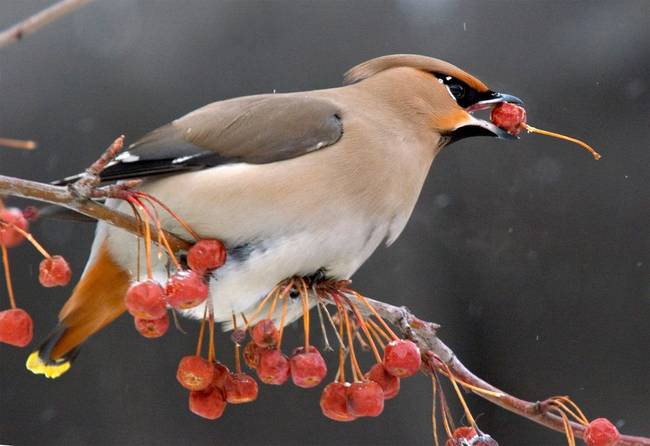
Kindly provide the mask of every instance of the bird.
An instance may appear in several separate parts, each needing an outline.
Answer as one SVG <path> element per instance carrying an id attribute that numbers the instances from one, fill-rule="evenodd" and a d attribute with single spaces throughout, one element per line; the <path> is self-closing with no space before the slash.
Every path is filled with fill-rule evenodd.
<path id="1" fill-rule="evenodd" d="M 450 63 L 432 57 L 410 54 L 395 54 L 370 59 L 345 72 L 343 86 L 320 90 L 254 95 L 215 102 L 195 110 L 147 134 L 114 159 L 100 175 L 105 183 L 140 178 L 138 189 L 158 198 L 185 220 L 202 237 L 220 239 L 227 248 L 228 262 L 209 276 L 209 298 L 205 304 L 182 312 L 184 316 L 199 319 L 204 313 L 204 305 L 213 304 L 215 320 L 228 326 L 232 314 L 250 314 L 274 286 L 288 277 L 316 275 L 338 280 L 349 279 L 382 243 L 390 245 L 398 238 L 412 213 L 434 158 L 445 147 L 464 138 L 478 136 L 517 139 L 511 134 L 471 113 L 504 102 L 524 104 L 518 97 L 493 91 L 476 77 Z M 54 379 L 68 370 L 82 343 L 125 312 L 124 295 L 135 274 L 139 260 L 132 234 L 99 221 L 85 271 L 59 314 L 57 326 L 28 359 L 28 369 Z M 164 228 L 182 236 L 190 236 L 173 218 L 160 217 Z M 165 260 L 153 259 L 154 278 L 163 282 L 167 276 Z M 289 305 L 286 324 L 302 316 L 300 301 Z M 130 211 L 126 203 L 109 199 L 105 205 L 124 212 Z M 71 176 L 58 183 L 67 184 L 79 176 Z"/>

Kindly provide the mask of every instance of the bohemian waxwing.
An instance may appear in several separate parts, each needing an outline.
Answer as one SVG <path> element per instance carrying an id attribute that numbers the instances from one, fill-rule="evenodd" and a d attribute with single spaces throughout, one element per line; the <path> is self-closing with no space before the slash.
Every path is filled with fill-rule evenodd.
<path id="1" fill-rule="evenodd" d="M 210 275 L 209 285 L 217 321 L 228 322 L 233 314 L 250 313 L 276 284 L 288 277 L 315 275 L 336 279 L 348 279 L 383 241 L 390 245 L 400 235 L 413 210 L 433 159 L 444 146 L 468 136 L 494 136 L 506 139 L 515 138 L 489 122 L 475 118 L 468 112 L 504 101 L 521 104 L 518 98 L 493 92 L 477 78 L 442 60 L 416 55 L 389 55 L 364 62 L 346 73 L 343 87 L 314 91 L 250 96 L 211 103 L 151 132 L 120 155 L 101 173 L 104 181 L 145 178 L 139 188 L 159 199 L 184 219 L 201 237 L 221 239 L 229 250 L 227 263 Z M 133 235 L 99 222 L 87 266 L 72 295 L 61 310 L 57 327 L 27 362 L 32 370 L 54 378 L 67 370 L 81 343 L 125 312 L 124 297 L 138 263 Z M 191 239 L 174 219 L 162 217 L 164 228 Z M 154 276 L 163 283 L 167 276 L 165 262 L 154 259 Z M 303 314 L 299 300 L 289 306 L 287 324 Z M 204 304 L 183 312 L 187 316 L 200 319 L 204 313 Z M 131 210 L 124 202 L 106 203 L 127 213 Z"/>

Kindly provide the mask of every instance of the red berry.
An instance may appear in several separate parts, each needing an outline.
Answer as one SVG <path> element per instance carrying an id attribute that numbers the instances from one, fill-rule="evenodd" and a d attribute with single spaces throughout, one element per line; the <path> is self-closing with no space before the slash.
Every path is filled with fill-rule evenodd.
<path id="1" fill-rule="evenodd" d="M 254 341 L 249 341 L 245 347 L 243 352 L 244 360 L 248 367 L 252 369 L 256 369 L 258 365 L 260 354 L 264 349 L 256 345 Z"/>
<path id="2" fill-rule="evenodd" d="M 253 328 L 251 334 L 253 341 L 260 347 L 274 347 L 277 343 L 279 339 L 279 332 L 274 322 L 270 319 L 263 319 L 256 324 Z"/>
<path id="3" fill-rule="evenodd" d="M 246 403 L 256 400 L 258 393 L 258 386 L 256 381 L 251 376 L 244 373 L 236 373 L 234 374 L 228 374 L 225 381 L 225 393 L 227 402 L 233 404 Z"/>
<path id="4" fill-rule="evenodd" d="M 365 374 L 365 378 L 379 384 L 383 391 L 385 400 L 393 398 L 399 393 L 400 387 L 400 380 L 399 378 L 388 373 L 382 363 L 377 363 Z"/>
<path id="5" fill-rule="evenodd" d="M 310 346 L 307 353 L 303 347 L 299 347 L 294 350 L 290 359 L 290 363 L 291 377 L 294 384 L 299 387 L 306 388 L 311 388 L 317 386 L 327 374 L 327 366 L 321 354 L 314 346 Z"/>
<path id="6" fill-rule="evenodd" d="M 387 372 L 397 377 L 402 378 L 408 377 L 414 374 L 419 370 L 421 363 L 421 356 L 420 351 L 416 344 L 409 340 L 398 339 L 393 341 L 386 345 L 384 352 L 383 364 Z"/>
<path id="7" fill-rule="evenodd" d="M 478 435 L 476 431 L 473 427 L 463 426 L 454 430 L 452 436 L 454 440 L 458 440 L 462 439 L 471 440 Z"/>
<path id="8" fill-rule="evenodd" d="M 2 311 L 0 313 L 0 342 L 19 347 L 24 347 L 31 342 L 33 335 L 33 323 L 31 318 L 25 310 L 16 308 Z"/>
<path id="9" fill-rule="evenodd" d="M 133 283 L 126 292 L 125 300 L 125 304 L 129 313 L 135 317 L 146 319 L 158 319 L 163 317 L 167 312 L 164 291 L 160 284 L 150 279 L 147 280 Z"/>
<path id="10" fill-rule="evenodd" d="M 384 406 L 384 396 L 383 391 L 380 385 L 373 381 L 351 383 L 348 393 L 348 409 L 349 413 L 357 417 L 365 417 L 363 416 L 376 417 L 382 413 Z"/>
<path id="11" fill-rule="evenodd" d="M 220 389 L 223 391 L 225 387 L 225 383 L 227 378 L 230 374 L 228 367 L 217 361 L 214 365 L 214 371 L 212 380 L 210 384 L 212 386 Z"/>
<path id="12" fill-rule="evenodd" d="M 24 235 L 15 230 L 16 229 L 10 225 L 13 225 L 25 231 L 28 231 L 28 222 L 20 209 L 11 207 L 13 208 L 6 208 L 0 209 L 0 222 L 7 223 L 7 225 L 3 224 L 0 224 L 0 244 L 4 244 L 6 247 L 10 248 L 18 245 L 25 239 Z"/>
<path id="13" fill-rule="evenodd" d="M 188 252 L 187 259 L 187 263 L 192 270 L 203 275 L 206 271 L 221 267 L 226 262 L 226 249 L 221 241 L 212 239 L 205 239 L 199 241 L 192 246 Z"/>
<path id="14" fill-rule="evenodd" d="M 620 439 L 620 435 L 616 427 L 606 418 L 598 418 L 591 421 L 584 432 L 584 440 L 588 446 L 615 446 Z"/>
<path id="15" fill-rule="evenodd" d="M 67 261 L 61 256 L 57 255 L 42 260 L 39 266 L 39 281 L 43 287 L 47 287 L 64 286 L 68 284 L 71 279 L 72 273 Z"/>
<path id="16" fill-rule="evenodd" d="M 167 302 L 175 308 L 182 309 L 186 309 L 194 307 L 206 300 L 208 296 L 208 286 L 201 276 L 195 272 L 190 270 L 182 270 L 173 275 L 167 282 L 165 291 L 167 296 Z"/>
<path id="17" fill-rule="evenodd" d="M 218 419 L 222 416 L 227 404 L 223 395 L 223 392 L 219 389 L 211 387 L 210 389 L 199 391 L 191 391 L 189 398 L 189 408 L 191 412 L 201 417 L 212 420 Z"/>
<path id="18" fill-rule="evenodd" d="M 192 355 L 194 356 L 184 356 L 179 363 L 176 376 L 179 383 L 188 390 L 196 391 L 205 389 L 209 387 L 213 380 L 214 372 L 214 365 L 201 357 Z"/>
<path id="19" fill-rule="evenodd" d="M 289 377 L 290 371 L 290 363 L 287 357 L 280 351 L 275 349 L 261 351 L 257 372 L 259 378 L 263 383 L 275 385 L 280 385 L 285 383 Z"/>
<path id="20" fill-rule="evenodd" d="M 351 386 L 350 383 L 332 382 L 323 389 L 320 400 L 320 406 L 323 414 L 330 419 L 337 421 L 352 421 L 356 419 L 348 410 L 347 394 Z"/>
<path id="21" fill-rule="evenodd" d="M 134 318 L 134 323 L 137 331 L 143 336 L 147 338 L 156 338 L 160 337 L 164 335 L 168 329 L 169 325 L 169 319 L 166 313 L 161 318 L 155 319 Z"/>
<path id="22" fill-rule="evenodd" d="M 522 131 L 526 122 L 526 112 L 524 108 L 512 103 L 505 102 L 501 102 L 494 107 L 491 112 L 491 121 L 497 126 L 505 130 L 510 134 L 517 135 Z"/>

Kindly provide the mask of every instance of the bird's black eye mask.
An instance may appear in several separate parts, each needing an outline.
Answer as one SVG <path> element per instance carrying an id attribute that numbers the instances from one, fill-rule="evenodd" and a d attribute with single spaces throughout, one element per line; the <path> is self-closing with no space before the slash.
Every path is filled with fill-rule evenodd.
<path id="1" fill-rule="evenodd" d="M 460 80 L 449 75 L 438 73 L 432 73 L 439 81 L 441 83 L 446 86 L 450 94 L 456 101 L 459 106 L 465 109 L 479 102 L 495 98 L 496 94 L 493 91 L 479 92 Z"/>

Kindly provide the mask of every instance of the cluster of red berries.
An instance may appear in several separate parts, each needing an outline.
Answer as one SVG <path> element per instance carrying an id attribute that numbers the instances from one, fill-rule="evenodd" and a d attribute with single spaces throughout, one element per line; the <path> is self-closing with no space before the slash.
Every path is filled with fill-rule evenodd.
<path id="1" fill-rule="evenodd" d="M 0 246 L 2 250 L 2 259 L 6 277 L 10 278 L 10 272 L 7 248 L 12 248 L 18 246 L 27 239 L 45 257 L 39 267 L 39 280 L 43 287 L 65 286 L 69 283 L 72 273 L 67 261 L 61 256 L 51 256 L 34 238 L 28 231 L 29 227 L 28 217 L 33 217 L 33 212 L 23 211 L 17 208 L 5 208 L 0 201 Z M 33 335 L 33 322 L 30 316 L 25 310 L 16 307 L 14 295 L 10 280 L 7 280 L 7 287 L 11 308 L 0 312 L 0 342 L 19 347 L 25 347 L 31 342 Z"/>
<path id="2" fill-rule="evenodd" d="M 408 377 L 418 372 L 421 365 L 421 356 L 420 351 L 416 344 L 409 340 L 397 339 L 385 345 L 383 361 L 376 364 L 364 375 L 363 379 L 350 383 L 342 381 L 336 381 L 329 384 L 324 388 L 320 401 L 321 410 L 326 417 L 336 421 L 351 421 L 361 417 L 376 417 L 382 413 L 384 406 L 384 401 L 393 398 L 398 394 L 400 387 L 400 379 Z"/>
<path id="3" fill-rule="evenodd" d="M 303 388 L 311 388 L 319 385 L 327 374 L 327 367 L 324 359 L 318 349 L 312 345 L 308 345 L 295 348 L 289 358 L 280 349 L 280 333 L 273 321 L 269 319 L 263 319 L 254 325 L 250 331 L 252 340 L 244 348 L 244 356 L 246 364 L 252 369 L 256 370 L 257 375 L 261 382 L 272 385 L 282 385 L 291 377 L 293 383 L 297 386 Z"/>
<path id="4" fill-rule="evenodd" d="M 167 313 L 167 306 L 183 310 L 196 307 L 207 299 L 209 292 L 208 285 L 204 279 L 206 273 L 222 266 L 226 259 L 226 251 L 224 246 L 219 240 L 205 239 L 199 241 L 192 246 L 188 252 L 187 259 L 190 270 L 180 269 L 168 279 L 164 287 L 150 278 L 143 281 L 134 282 L 127 291 L 125 297 L 125 304 L 128 311 L 134 318 L 135 326 L 138 332 L 148 338 L 157 338 L 165 334 L 169 326 L 169 319 Z"/>
<path id="5" fill-rule="evenodd" d="M 207 360 L 198 355 L 191 355 L 181 359 L 176 374 L 178 382 L 185 388 L 190 391 L 189 400 L 189 408 L 191 412 L 204 418 L 213 420 L 221 417 L 228 403 L 233 404 L 247 403 L 256 400 L 258 393 L 258 386 L 256 381 L 249 375 L 240 371 L 233 373 L 224 365 L 216 361 Z"/>

